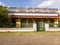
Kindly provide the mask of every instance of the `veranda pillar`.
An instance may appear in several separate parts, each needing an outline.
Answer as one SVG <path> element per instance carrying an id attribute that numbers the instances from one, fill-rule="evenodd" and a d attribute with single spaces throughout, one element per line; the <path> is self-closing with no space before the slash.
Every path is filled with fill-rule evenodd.
<path id="1" fill-rule="evenodd" d="M 37 31 L 37 24 L 35 20 L 33 20 L 33 25 L 34 31 Z"/>
<path id="2" fill-rule="evenodd" d="M 57 27 L 58 25 L 58 18 L 54 19 L 54 27 Z"/>
<path id="3" fill-rule="evenodd" d="M 21 19 L 16 19 L 16 28 L 20 28 L 21 26 Z"/>

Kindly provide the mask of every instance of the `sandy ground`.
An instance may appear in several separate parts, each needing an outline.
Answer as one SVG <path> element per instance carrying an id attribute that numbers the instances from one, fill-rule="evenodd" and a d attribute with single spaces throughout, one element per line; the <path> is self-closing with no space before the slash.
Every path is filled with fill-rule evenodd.
<path id="1" fill-rule="evenodd" d="M 0 45 L 60 45 L 60 34 L 35 34 L 31 35 L 33 34 L 25 35 L 21 35 L 18 34 L 14 35 L 0 35 Z"/>

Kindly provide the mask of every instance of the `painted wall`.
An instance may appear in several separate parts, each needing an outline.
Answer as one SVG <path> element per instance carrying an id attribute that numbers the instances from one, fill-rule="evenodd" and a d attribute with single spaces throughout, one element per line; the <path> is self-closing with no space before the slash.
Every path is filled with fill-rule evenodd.
<path id="1" fill-rule="evenodd" d="M 45 25 L 45 31 L 60 31 L 60 28 L 58 27 L 49 27 L 49 24 L 47 22 Z"/>
<path id="2" fill-rule="evenodd" d="M 30 15 L 33 16 L 31 15 L 36 16 L 58 16 L 58 14 L 47 14 L 35 13 L 9 13 L 9 15 L 23 15 L 21 16 L 26 15 Z"/>

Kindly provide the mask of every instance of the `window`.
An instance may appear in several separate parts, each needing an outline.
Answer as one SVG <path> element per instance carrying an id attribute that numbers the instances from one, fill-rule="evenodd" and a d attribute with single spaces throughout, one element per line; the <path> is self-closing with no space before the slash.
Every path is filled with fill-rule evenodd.
<path id="1" fill-rule="evenodd" d="M 31 19 L 21 19 L 21 27 L 24 28 L 32 28 L 33 26 L 33 20 Z"/>

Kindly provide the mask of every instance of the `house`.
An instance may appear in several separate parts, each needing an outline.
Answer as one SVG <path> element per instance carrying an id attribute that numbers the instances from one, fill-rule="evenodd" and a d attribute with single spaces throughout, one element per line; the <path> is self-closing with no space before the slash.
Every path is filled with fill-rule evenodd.
<path id="1" fill-rule="evenodd" d="M 12 19 L 12 23 L 15 24 L 15 28 L 12 28 L 12 30 L 10 30 L 10 31 L 60 31 L 60 28 L 59 27 L 60 27 L 60 24 L 59 24 L 60 23 L 60 16 L 58 11 L 59 11 L 58 9 L 55 8 L 28 8 L 27 6 L 26 8 L 19 8 L 19 7 L 8 7 L 7 9 L 8 9 L 9 12 L 9 14 L 11 17 Z M 13 30 L 14 29 L 14 30 Z M 8 31 L 9 31 L 9 30 Z"/>

